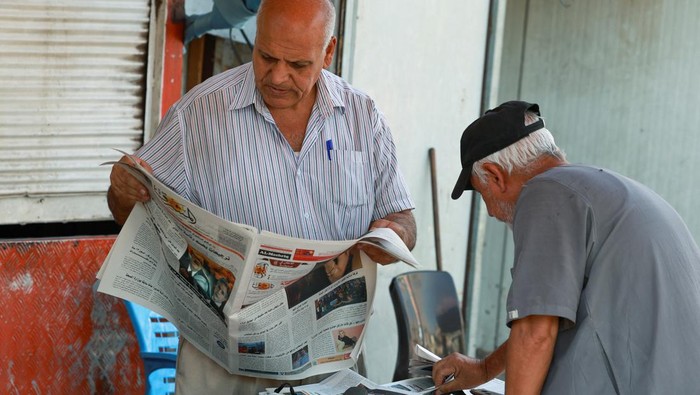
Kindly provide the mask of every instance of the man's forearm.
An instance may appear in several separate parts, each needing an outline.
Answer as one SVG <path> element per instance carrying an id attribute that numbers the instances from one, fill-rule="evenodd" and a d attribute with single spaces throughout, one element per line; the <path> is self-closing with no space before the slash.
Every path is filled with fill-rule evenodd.
<path id="1" fill-rule="evenodd" d="M 558 317 L 548 316 L 530 316 L 513 322 L 508 342 L 508 346 L 506 354 L 506 391 L 509 395 L 514 394 L 536 394 L 540 393 L 548 372 L 557 336 L 558 326 Z"/>
<path id="2" fill-rule="evenodd" d="M 503 372 L 506 368 L 506 363 L 507 347 L 508 341 L 506 341 L 484 359 L 484 363 L 486 376 L 486 381 L 490 380 L 496 377 Z"/>

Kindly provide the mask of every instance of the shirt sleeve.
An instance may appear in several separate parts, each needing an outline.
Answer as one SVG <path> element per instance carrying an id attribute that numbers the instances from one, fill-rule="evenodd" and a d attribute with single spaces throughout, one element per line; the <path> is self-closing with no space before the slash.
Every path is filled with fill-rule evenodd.
<path id="1" fill-rule="evenodd" d="M 383 218 L 392 213 L 415 208 L 405 181 L 398 164 L 395 145 L 389 128 L 384 117 L 378 109 L 374 108 L 375 116 L 373 124 L 375 130 L 374 139 L 375 147 L 373 161 L 374 188 L 376 197 L 373 220 Z"/>
<path id="2" fill-rule="evenodd" d="M 155 177 L 179 194 L 183 195 L 186 199 L 191 200 L 187 186 L 187 182 L 185 162 L 183 134 L 178 117 L 177 105 L 173 105 L 168 111 L 159 125 L 155 136 L 137 151 L 136 155 L 147 162 L 153 169 L 153 173 Z"/>
<path id="3" fill-rule="evenodd" d="M 549 180 L 532 180 L 523 189 L 516 206 L 513 224 L 513 232 L 515 248 L 513 268 L 511 272 L 513 280 L 507 300 L 507 323 L 509 327 L 514 320 L 533 315 L 543 315 L 562 317 L 560 329 L 567 329 L 575 324 L 581 292 L 585 284 L 585 273 L 592 220 L 590 205 L 578 193 L 559 183 Z"/>

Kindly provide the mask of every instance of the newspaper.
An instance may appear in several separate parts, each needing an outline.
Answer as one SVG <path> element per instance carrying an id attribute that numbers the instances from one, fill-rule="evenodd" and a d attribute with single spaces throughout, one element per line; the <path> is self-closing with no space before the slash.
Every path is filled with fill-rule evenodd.
<path id="1" fill-rule="evenodd" d="M 379 385 L 349 369 L 344 369 L 315 384 L 310 384 L 294 387 L 295 393 L 299 395 L 340 395 L 352 393 L 357 394 L 406 395 L 422 395 L 433 394 L 436 388 L 430 376 L 416 377 L 390 383 Z M 502 380 L 495 378 L 473 389 L 461 392 L 482 395 L 503 395 L 505 391 L 505 384 Z M 291 394 L 289 387 L 280 389 L 274 388 L 269 388 L 257 394 L 260 395 Z M 350 392 L 350 388 L 358 388 L 363 390 Z"/>
<path id="2" fill-rule="evenodd" d="M 224 220 L 184 199 L 135 163 L 131 166 L 118 162 L 140 179 L 150 193 L 151 199 L 144 204 L 137 203 L 123 227 L 97 276 L 100 280 L 98 291 L 131 301 L 149 308 L 172 322 L 186 339 L 232 374 L 279 379 L 300 379 L 353 366 L 359 354 L 373 300 L 376 281 L 376 264 L 355 246 L 364 243 L 371 244 L 414 266 L 419 265 L 397 234 L 387 228 L 375 229 L 357 240 L 333 241 L 316 241 L 286 237 Z"/>

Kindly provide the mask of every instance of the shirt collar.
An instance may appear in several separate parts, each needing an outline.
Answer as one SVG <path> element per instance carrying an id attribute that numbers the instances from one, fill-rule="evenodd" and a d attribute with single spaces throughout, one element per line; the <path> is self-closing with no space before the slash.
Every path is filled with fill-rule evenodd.
<path id="1" fill-rule="evenodd" d="M 324 118 L 333 114 L 335 108 L 338 108 L 343 114 L 345 110 L 345 106 L 341 98 L 341 88 L 339 84 L 335 83 L 334 76 L 328 71 L 323 69 L 317 83 L 317 91 L 316 106 Z M 244 79 L 237 93 L 233 95 L 234 98 L 229 106 L 229 110 L 237 110 L 254 104 L 256 109 L 261 114 L 269 113 L 260 93 L 255 85 L 255 79 L 252 62 L 241 67 L 246 67 Z"/>
<path id="2" fill-rule="evenodd" d="M 336 83 L 337 77 L 328 71 L 323 69 L 317 83 L 317 97 L 316 104 L 324 117 L 331 116 L 336 108 L 343 114 L 345 110 L 345 105 L 341 98 L 341 84 Z"/>
<path id="3" fill-rule="evenodd" d="M 241 109 L 257 102 L 262 103 L 262 98 L 256 88 L 252 62 L 250 62 L 240 67 L 245 67 L 243 82 L 239 87 L 238 91 L 233 93 L 233 100 L 229 106 L 229 110 L 236 110 Z"/>

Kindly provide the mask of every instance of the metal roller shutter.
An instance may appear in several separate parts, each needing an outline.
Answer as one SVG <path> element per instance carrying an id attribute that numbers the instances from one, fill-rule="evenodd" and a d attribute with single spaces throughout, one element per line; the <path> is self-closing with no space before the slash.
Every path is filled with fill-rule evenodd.
<path id="1" fill-rule="evenodd" d="M 84 220 L 109 218 L 105 198 L 110 168 L 99 164 L 120 157 L 112 148 L 130 152 L 140 146 L 143 139 L 150 4 L 150 0 L 70 0 L 3 0 L 0 4 L 0 224 Z"/>

